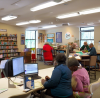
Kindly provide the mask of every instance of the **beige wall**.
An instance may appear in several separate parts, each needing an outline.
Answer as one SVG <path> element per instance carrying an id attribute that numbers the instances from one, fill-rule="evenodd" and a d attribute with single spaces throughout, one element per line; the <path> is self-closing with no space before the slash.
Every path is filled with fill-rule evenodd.
<path id="1" fill-rule="evenodd" d="M 21 34 L 24 33 L 25 33 L 25 28 L 14 26 L 0 23 L 0 29 L 7 29 L 8 36 L 10 34 L 17 34 L 17 43 L 19 51 L 23 51 L 21 50 L 24 49 L 24 45 L 21 45 Z M 6 33 L 5 31 L 4 33 Z"/>
<path id="2" fill-rule="evenodd" d="M 44 42 L 40 43 L 38 43 L 38 48 L 43 48 Z M 46 31 L 44 30 L 38 30 L 38 35 L 39 33 L 46 34 Z"/>
<path id="3" fill-rule="evenodd" d="M 67 44 L 69 42 L 74 42 L 76 38 L 77 39 L 79 40 L 79 28 L 77 27 L 67 26 L 63 26 L 65 27 L 59 27 L 47 30 L 46 29 L 46 33 L 55 33 L 55 43 L 56 41 L 56 32 L 62 32 L 62 43 L 59 43 L 64 45 Z M 68 41 L 65 37 L 65 33 L 67 33 L 68 32 L 71 34 L 71 37 Z M 72 36 L 73 34 L 74 36 L 73 38 Z"/>
<path id="4" fill-rule="evenodd" d="M 94 30 L 94 45 L 96 49 L 97 52 L 100 52 L 100 50 L 98 50 L 98 47 L 99 43 L 98 43 L 100 40 L 100 26 L 96 26 Z"/>

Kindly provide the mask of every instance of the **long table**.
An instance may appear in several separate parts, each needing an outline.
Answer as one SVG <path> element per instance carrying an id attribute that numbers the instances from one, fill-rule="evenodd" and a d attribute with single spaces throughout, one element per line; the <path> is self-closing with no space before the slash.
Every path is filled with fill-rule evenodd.
<path id="1" fill-rule="evenodd" d="M 16 95 L 26 93 L 22 91 L 25 89 L 23 89 L 23 85 L 22 87 L 18 87 L 18 86 L 15 88 L 8 88 L 8 80 L 7 78 L 1 78 L 0 81 L 0 89 L 3 88 L 7 88 L 9 89 L 8 90 L 0 94 L 0 98 L 7 98 L 13 95 Z M 39 76 L 43 77 L 44 78 L 47 74 L 50 78 L 52 73 L 52 72 L 54 68 L 53 66 L 52 68 L 50 68 L 39 70 Z M 42 84 L 41 83 L 41 79 L 36 79 L 38 80 L 34 80 L 35 86 L 34 91 L 40 90 L 44 88 Z M 13 79 L 14 81 L 18 83 L 21 83 L 23 80 L 24 79 L 14 78 Z"/>

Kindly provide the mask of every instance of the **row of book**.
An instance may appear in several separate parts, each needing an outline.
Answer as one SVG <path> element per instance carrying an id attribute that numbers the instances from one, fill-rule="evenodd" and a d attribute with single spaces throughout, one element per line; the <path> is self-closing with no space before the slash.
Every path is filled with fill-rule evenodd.
<path id="1" fill-rule="evenodd" d="M 18 50 L 14 50 L 12 49 L 10 50 L 0 50 L 0 53 L 11 53 L 18 52 Z"/>
<path id="2" fill-rule="evenodd" d="M 6 32 L 6 34 L 0 34 L 0 36 L 6 36 L 17 37 L 17 34 L 9 34 L 9 36 Z"/>
<path id="3" fill-rule="evenodd" d="M 43 55 L 43 50 L 41 49 L 37 49 L 37 54 L 39 54 Z"/>
<path id="4" fill-rule="evenodd" d="M 17 45 L 17 42 L 6 42 L 0 41 L 0 45 Z"/>
<path id="5" fill-rule="evenodd" d="M 0 49 L 12 49 L 17 48 L 17 46 L 0 46 Z"/>
<path id="6" fill-rule="evenodd" d="M 39 61 L 43 61 L 44 60 L 43 56 L 41 56 L 37 55 L 37 60 Z"/>
<path id="7" fill-rule="evenodd" d="M 18 56 L 18 53 L 13 53 L 15 54 L 3 54 L 3 57 L 9 57 L 14 56 Z"/>

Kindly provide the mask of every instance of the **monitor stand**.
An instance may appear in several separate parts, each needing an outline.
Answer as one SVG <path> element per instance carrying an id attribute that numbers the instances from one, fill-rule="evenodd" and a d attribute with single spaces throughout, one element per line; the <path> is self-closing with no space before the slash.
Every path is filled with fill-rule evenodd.
<path id="1" fill-rule="evenodd" d="M 16 88 L 16 87 L 12 81 L 11 82 L 10 78 L 8 78 L 8 88 Z M 9 83 L 12 82 L 12 84 Z"/>

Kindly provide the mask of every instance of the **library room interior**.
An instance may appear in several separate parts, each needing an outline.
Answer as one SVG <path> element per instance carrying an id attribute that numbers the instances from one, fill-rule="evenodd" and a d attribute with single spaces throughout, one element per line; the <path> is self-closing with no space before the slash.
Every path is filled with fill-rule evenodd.
<path id="1" fill-rule="evenodd" d="M 100 0 L 0 0 L 0 98 L 100 98 Z"/>

